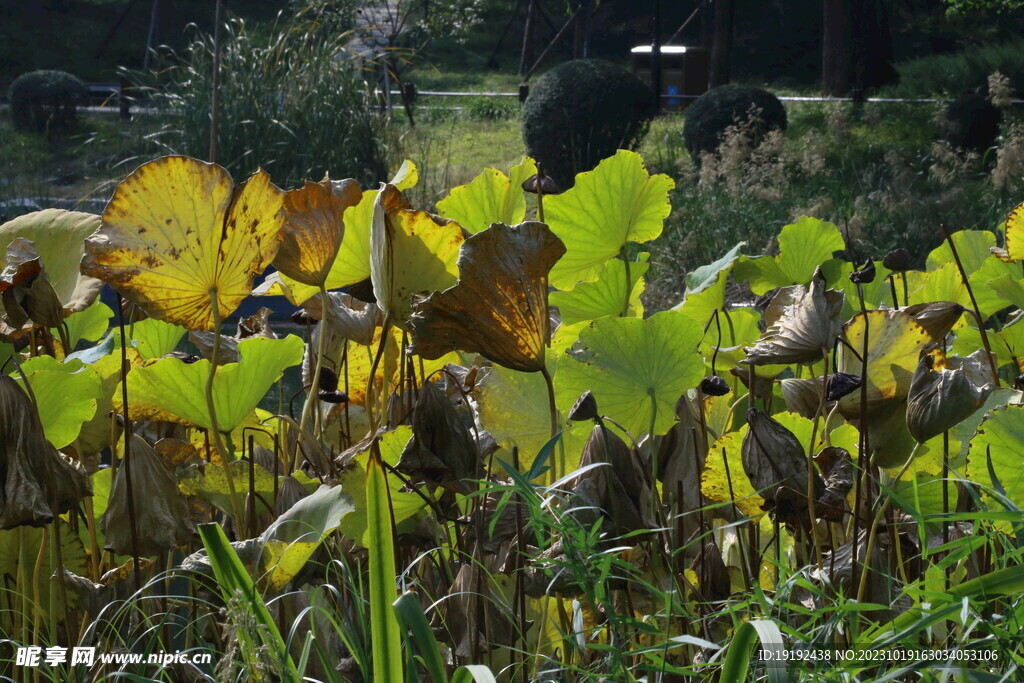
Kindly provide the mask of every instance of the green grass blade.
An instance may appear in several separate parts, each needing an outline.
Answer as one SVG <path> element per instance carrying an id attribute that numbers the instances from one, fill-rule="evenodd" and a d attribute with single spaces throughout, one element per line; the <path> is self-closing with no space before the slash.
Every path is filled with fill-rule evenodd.
<path id="1" fill-rule="evenodd" d="M 395 565 L 393 520 L 386 477 L 380 458 L 378 447 L 374 444 L 367 471 L 367 498 L 370 610 L 370 619 L 373 667 L 373 680 L 388 683 L 403 683 L 401 638 L 397 615 L 391 604 L 395 601 Z"/>
<path id="2" fill-rule="evenodd" d="M 448 680 L 447 674 L 441 657 L 438 644 L 415 594 L 411 592 L 405 592 L 394 602 L 394 609 L 408 634 L 407 647 L 417 652 L 432 681 L 442 683 Z"/>
<path id="3" fill-rule="evenodd" d="M 465 665 L 456 670 L 451 679 L 451 683 L 496 683 L 496 678 L 488 667 L 481 665 Z"/>
<path id="4" fill-rule="evenodd" d="M 254 617 L 257 625 L 257 637 L 268 650 L 273 659 L 282 663 L 284 680 L 297 682 L 301 680 L 278 629 L 252 579 L 219 524 L 208 523 L 199 525 L 199 532 L 213 569 L 224 601 L 229 604 L 236 595 L 240 594 Z M 242 652 L 250 671 L 253 675 L 265 669 L 265 664 L 260 663 L 252 634 L 240 627 L 237 632 Z"/>
<path id="5" fill-rule="evenodd" d="M 740 683 L 746 679 L 755 648 L 760 645 L 766 649 L 778 650 L 782 649 L 783 637 L 781 631 L 774 622 L 762 619 L 754 619 L 743 623 L 738 627 L 728 649 L 721 672 L 720 680 Z M 785 683 L 788 679 L 785 663 L 779 662 L 772 662 L 767 665 L 768 680 L 772 683 Z"/>

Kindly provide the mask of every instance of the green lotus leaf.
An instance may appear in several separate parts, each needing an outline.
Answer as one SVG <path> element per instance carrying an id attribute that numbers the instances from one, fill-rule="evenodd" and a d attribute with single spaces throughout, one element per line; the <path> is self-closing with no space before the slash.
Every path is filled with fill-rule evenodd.
<path id="1" fill-rule="evenodd" d="M 833 252 L 845 249 L 845 243 L 837 227 L 831 223 L 808 217 L 802 217 L 795 223 L 783 227 L 778 237 L 779 255 L 772 257 L 763 256 L 754 258 L 741 257 L 734 267 L 734 274 L 738 280 L 746 280 L 754 293 L 763 294 L 774 288 L 797 284 L 806 285 L 820 265 L 824 270 L 827 262 L 831 260 Z"/>
<path id="2" fill-rule="evenodd" d="M 704 375 L 704 362 L 697 350 L 703 336 L 702 327 L 678 311 L 665 311 L 646 319 L 609 317 L 595 320 L 581 331 L 579 341 L 570 354 L 574 360 L 561 361 L 555 381 L 560 403 L 566 411 L 583 392 L 590 390 L 596 398 L 600 413 L 614 418 L 636 438 L 645 433 L 664 434 L 675 421 L 675 405 L 681 395 L 698 384 Z"/>
<path id="3" fill-rule="evenodd" d="M 995 233 L 985 230 L 962 230 L 953 233 L 951 237 L 966 274 L 970 276 L 978 270 L 988 259 L 991 255 L 990 248 L 996 245 Z M 932 271 L 951 263 L 955 266 L 955 260 L 948 242 L 945 242 L 930 252 L 927 258 L 926 269 Z"/>
<path id="4" fill-rule="evenodd" d="M 950 262 L 929 272 L 915 271 L 909 271 L 905 273 L 909 292 L 909 304 L 927 303 L 939 301 L 946 301 L 958 303 L 968 308 L 972 307 L 971 300 L 955 263 Z"/>
<path id="5" fill-rule="evenodd" d="M 672 310 L 679 310 L 700 324 L 706 324 L 715 309 L 721 309 L 725 304 L 725 290 L 729 275 L 740 256 L 740 250 L 747 242 L 739 242 L 723 256 L 714 262 L 697 268 L 686 275 L 686 288 L 683 301 Z"/>
<path id="6" fill-rule="evenodd" d="M 14 529 L 0 530 L 0 577 L 9 577 L 12 587 L 21 575 L 29 577 L 28 585 L 17 584 L 18 589 L 27 600 L 33 600 L 33 576 L 41 577 L 37 584 L 40 592 L 33 601 L 42 616 L 47 616 L 50 603 L 47 597 L 49 592 L 49 581 L 41 578 L 52 576 L 61 566 L 66 571 L 81 575 L 88 575 L 89 563 L 83 542 L 66 521 L 60 521 L 61 555 L 62 564 L 58 565 L 52 553 L 47 552 L 39 553 L 41 547 L 48 547 L 41 527 L 23 526 Z M 58 618 L 66 613 L 58 590 L 57 601 L 53 604 L 57 611 Z M 67 594 L 70 609 L 79 605 L 78 596 L 69 590 Z M 28 557 L 27 567 L 19 567 L 21 557 Z M 28 552 L 21 553 L 21 542 Z M 48 524 L 47 529 L 52 533 L 53 527 Z"/>
<path id="7" fill-rule="evenodd" d="M 822 269 L 830 288 L 844 292 L 844 304 L 840 316 L 842 320 L 847 320 L 861 311 L 857 285 L 849 279 L 852 272 L 859 267 L 849 262 L 835 259 L 826 263 Z M 875 261 L 876 277 L 871 283 L 862 284 L 860 289 L 863 294 L 865 307 L 869 310 L 885 307 L 893 308 L 891 288 L 887 278 L 891 272 L 879 261 Z M 901 284 L 897 288 L 900 303 L 902 306 L 903 300 Z"/>
<path id="8" fill-rule="evenodd" d="M 63 363 L 50 356 L 39 356 L 22 363 L 22 369 L 26 376 L 36 402 L 46 438 L 56 448 L 62 448 L 70 444 L 78 437 L 84 423 L 92 419 L 95 414 L 102 388 L 99 376 L 80 360 L 73 360 Z M 23 385 L 20 373 L 15 372 L 12 377 Z"/>
<path id="9" fill-rule="evenodd" d="M 194 464 L 178 474 L 178 487 L 181 493 L 190 496 L 194 496 L 216 507 L 229 515 L 233 514 L 233 510 L 227 476 L 223 467 L 215 463 L 207 463 L 202 470 Z M 270 510 L 265 503 L 274 501 L 274 476 L 259 466 L 253 468 L 254 482 L 254 490 L 257 495 L 256 508 L 257 514 L 264 514 Z M 237 460 L 230 463 L 232 477 L 236 487 L 241 486 L 241 482 L 245 482 L 245 488 L 236 490 L 240 494 L 248 493 L 249 462 Z"/>
<path id="10" fill-rule="evenodd" d="M 522 183 L 537 172 L 535 162 L 527 157 L 511 169 L 509 177 L 497 169 L 488 168 L 468 184 L 453 188 L 448 195 L 437 203 L 437 211 L 441 216 L 455 220 L 472 234 L 488 228 L 492 223 L 503 223 L 509 225 L 517 225 L 525 220 L 526 204 Z"/>
<path id="11" fill-rule="evenodd" d="M 1013 299 L 1024 303 L 1024 292 L 1019 285 L 1021 270 L 1019 263 L 1007 262 L 1002 260 L 991 253 L 980 267 L 968 277 L 976 300 L 983 316 L 987 317 L 1009 306 L 1013 301 L 1007 300 L 998 290 L 1005 287 L 991 287 L 990 282 L 1002 278 L 1000 281 L 1016 286 L 1011 288 Z"/>
<path id="12" fill-rule="evenodd" d="M 135 348 L 142 359 L 147 360 L 161 357 L 175 350 L 187 330 L 181 326 L 154 318 L 148 318 L 126 326 L 125 332 L 130 346 Z M 115 348 L 120 348 L 120 335 L 115 330 L 114 339 Z"/>
<path id="13" fill-rule="evenodd" d="M 574 187 L 562 194 L 546 197 L 544 203 L 546 218 L 552 230 L 566 245 L 567 252 L 551 271 L 551 284 L 560 289 L 569 291 L 582 281 L 596 281 L 605 262 L 619 254 L 627 243 L 652 241 L 661 234 L 664 220 L 672 210 L 667 195 L 676 183 L 666 175 L 649 175 L 639 154 L 621 149 L 616 155 L 603 161 L 592 171 L 578 175 Z"/>
<path id="14" fill-rule="evenodd" d="M 568 324 L 592 320 L 605 316 L 623 314 L 624 310 L 629 317 L 642 317 L 644 311 L 640 296 L 644 288 L 643 276 L 650 266 L 646 261 L 649 255 L 645 253 L 640 255 L 641 261 L 629 263 L 629 302 L 626 306 L 626 262 L 620 259 L 612 259 L 602 266 L 596 281 L 579 283 L 572 291 L 551 293 L 549 297 L 550 304 L 558 307 L 562 322 Z"/>
<path id="15" fill-rule="evenodd" d="M 304 344 L 300 337 L 290 335 L 283 339 L 252 337 L 238 341 L 239 362 L 218 366 L 213 385 L 213 400 L 220 430 L 230 432 L 249 415 L 286 368 L 299 364 L 303 357 Z M 205 387 L 211 364 L 206 359 L 188 364 L 177 358 L 170 357 L 161 359 L 133 370 L 128 376 L 129 409 L 132 420 L 150 419 L 176 422 L 212 428 L 205 398 Z M 121 399 L 115 394 L 115 405 L 119 405 Z"/>
<path id="16" fill-rule="evenodd" d="M 1024 315 L 1019 315 L 999 330 L 987 330 L 987 335 L 992 351 L 997 360 L 997 367 L 1001 367 L 1009 363 L 1014 363 L 1015 372 L 1024 372 Z M 968 355 L 984 345 L 978 328 L 968 324 L 955 330 L 956 338 L 952 348 L 954 354 L 963 356 Z"/>
<path id="17" fill-rule="evenodd" d="M 102 338 L 107 332 L 110 320 L 114 315 L 113 311 L 100 301 L 96 301 L 88 307 L 67 317 L 64 322 L 67 328 L 69 347 L 65 353 L 71 353 L 79 342 L 83 340 L 95 342 Z M 57 329 L 51 329 L 51 333 L 55 339 L 61 339 Z"/>
<path id="18" fill-rule="evenodd" d="M 343 517 L 338 528 L 350 539 L 364 547 L 368 545 L 368 532 L 366 486 L 367 467 L 370 455 L 369 448 L 354 457 L 349 468 L 340 477 L 341 489 L 350 496 L 355 509 Z M 414 493 L 403 492 L 404 482 L 393 474 L 388 473 L 387 482 L 390 492 L 394 523 L 399 532 L 406 531 L 418 524 L 422 514 L 428 511 L 425 501 Z M 400 461 L 402 451 L 413 433 L 409 425 L 403 425 L 383 435 L 378 444 L 383 462 L 393 467 Z"/>
<path id="19" fill-rule="evenodd" d="M 262 535 L 264 544 L 261 559 L 262 576 L 261 586 L 270 591 L 280 590 L 297 575 L 326 536 L 338 528 L 344 516 L 355 510 L 352 497 L 340 487 L 321 486 L 317 491 L 300 500 L 277 519 Z"/>
<path id="20" fill-rule="evenodd" d="M 30 240 L 34 243 L 47 276 L 62 305 L 70 310 L 82 310 L 91 304 L 100 291 L 101 283 L 80 273 L 80 265 L 85 251 L 84 240 L 99 228 L 102 219 L 98 215 L 57 209 L 46 209 L 24 215 L 0 225 L 0 270 L 5 266 L 4 255 L 10 242 L 19 237 Z"/>
<path id="21" fill-rule="evenodd" d="M 1007 405 L 989 412 L 970 443 L 967 470 L 970 479 L 988 489 L 982 493 L 990 509 L 998 510 L 1004 507 L 990 491 L 1000 492 L 1018 509 L 1024 508 L 1024 469 L 1020 466 L 1024 457 L 1024 405 Z"/>

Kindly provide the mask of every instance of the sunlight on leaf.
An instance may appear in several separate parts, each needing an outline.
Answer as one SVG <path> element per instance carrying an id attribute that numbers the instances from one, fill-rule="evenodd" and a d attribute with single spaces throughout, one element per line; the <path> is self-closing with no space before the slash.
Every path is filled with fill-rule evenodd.
<path id="1" fill-rule="evenodd" d="M 845 243 L 837 227 L 831 223 L 808 217 L 802 217 L 797 222 L 783 227 L 778 237 L 779 255 L 772 257 L 763 256 L 755 258 L 741 257 L 734 268 L 734 274 L 737 279 L 748 281 L 752 291 L 757 294 L 763 294 L 774 288 L 795 285 L 807 285 L 818 266 L 824 268 L 834 252 L 845 249 Z"/>
<path id="2" fill-rule="evenodd" d="M 39 356 L 23 363 L 22 367 L 36 400 L 45 435 L 54 447 L 61 448 L 73 442 L 78 436 L 84 423 L 89 422 L 95 414 L 101 392 L 101 380 L 92 368 L 77 360 L 62 363 L 49 356 Z M 15 373 L 11 376 L 22 385 L 20 373 Z"/>
<path id="3" fill-rule="evenodd" d="M 649 255 L 645 253 L 639 255 L 641 261 L 629 263 L 629 309 L 624 311 L 626 298 L 626 262 L 615 257 L 602 266 L 595 282 L 582 282 L 572 290 L 567 292 L 555 291 L 550 296 L 550 304 L 558 307 L 562 322 L 568 324 L 591 320 L 610 315 L 619 315 L 625 312 L 628 317 L 643 317 L 644 310 L 641 298 L 644 288 L 643 276 L 650 266 L 646 261 Z"/>
<path id="4" fill-rule="evenodd" d="M 496 169 L 488 168 L 468 184 L 453 188 L 445 198 L 437 202 L 437 211 L 441 216 L 455 220 L 470 232 L 475 233 L 485 230 L 493 223 L 518 224 L 524 220 L 526 212 L 525 196 L 521 186 L 524 181 L 537 172 L 535 161 L 525 157 L 522 162 L 512 168 L 509 176 Z"/>

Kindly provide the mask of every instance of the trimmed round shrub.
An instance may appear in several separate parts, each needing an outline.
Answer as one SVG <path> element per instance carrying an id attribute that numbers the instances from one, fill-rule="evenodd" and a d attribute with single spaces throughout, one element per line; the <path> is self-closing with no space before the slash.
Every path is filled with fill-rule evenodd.
<path id="1" fill-rule="evenodd" d="M 762 136 L 772 130 L 786 130 L 787 116 L 781 101 L 772 93 L 756 87 L 740 85 L 725 85 L 714 88 L 695 100 L 687 110 L 684 127 L 684 143 L 694 161 L 699 163 L 701 154 L 716 152 L 721 143 L 728 128 L 735 125 L 745 126 L 753 135 L 753 144 L 758 144 Z"/>
<path id="2" fill-rule="evenodd" d="M 952 101 L 945 110 L 945 139 L 954 147 L 979 152 L 983 152 L 994 145 L 998 136 L 1002 115 L 1001 111 L 989 102 L 987 98 L 979 94 L 969 94 Z"/>
<path id="3" fill-rule="evenodd" d="M 545 74 L 531 90 L 522 108 L 522 131 L 528 154 L 540 162 L 546 174 L 552 177 L 565 188 L 571 185 L 576 174 L 593 169 L 600 161 L 613 155 L 619 149 L 635 149 L 643 138 L 656 112 L 653 90 L 628 71 L 603 60 L 586 59 L 565 62 Z"/>
<path id="4" fill-rule="evenodd" d="M 72 74 L 63 71 L 49 70 L 41 70 L 22 74 L 10 86 L 8 95 L 14 126 L 20 130 L 43 130 L 48 128 L 69 126 L 76 120 L 76 107 L 87 100 L 88 90 L 84 82 Z"/>

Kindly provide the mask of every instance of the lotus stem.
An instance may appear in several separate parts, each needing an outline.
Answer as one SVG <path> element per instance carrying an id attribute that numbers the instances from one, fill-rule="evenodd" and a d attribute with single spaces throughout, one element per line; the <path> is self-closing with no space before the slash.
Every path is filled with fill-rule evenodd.
<path id="1" fill-rule="evenodd" d="M 625 268 L 625 291 L 623 308 L 619 317 L 627 317 L 628 315 L 630 305 L 631 285 L 631 280 L 630 261 L 624 252 L 622 255 Z"/>
<path id="2" fill-rule="evenodd" d="M 738 527 L 736 530 L 737 542 L 740 554 L 741 574 L 743 578 L 744 585 L 751 585 L 749 574 L 749 566 L 748 555 L 744 547 L 742 535 Z M 730 498 L 735 506 L 736 497 L 734 492 L 726 448 L 722 447 L 721 451 L 726 477 L 728 484 Z"/>
<path id="3" fill-rule="evenodd" d="M 319 332 L 313 378 L 299 423 L 299 438 L 301 439 L 307 421 L 314 405 L 319 403 L 318 393 L 324 355 L 326 347 L 328 312 L 328 297 L 325 287 L 321 284 L 320 288 L 321 306 L 321 320 L 319 324 Z"/>
<path id="4" fill-rule="evenodd" d="M 231 501 L 232 515 L 235 521 L 236 534 L 244 520 L 238 499 L 236 487 L 230 465 L 233 459 L 233 451 L 226 446 L 223 435 L 220 430 L 213 395 L 214 381 L 220 348 L 221 334 L 221 318 L 219 310 L 219 304 L 216 287 L 209 291 L 214 322 L 214 334 L 210 362 L 210 368 L 205 387 L 205 396 L 216 453 L 220 454 Z"/>
<path id="5" fill-rule="evenodd" d="M 545 364 L 540 370 L 541 374 L 545 381 L 548 395 L 550 424 L 550 438 L 554 438 L 558 432 L 558 415 L 552 378 Z M 549 481 L 549 485 L 563 476 L 564 463 L 557 458 L 552 468 L 553 476 Z"/>
<path id="6" fill-rule="evenodd" d="M 124 449 L 122 457 L 125 469 L 128 510 L 133 562 L 133 571 L 137 586 L 141 586 L 138 535 L 134 497 L 130 451 L 130 443 L 132 435 L 132 427 L 129 415 L 129 406 L 127 386 L 127 374 L 129 370 L 129 363 L 127 357 L 127 343 L 125 331 L 124 312 L 124 301 L 119 299 L 118 306 L 118 318 L 121 346 L 121 365 L 120 369 L 121 381 L 122 405 L 124 420 L 123 438 L 124 442 Z"/>
<path id="7" fill-rule="evenodd" d="M 982 342 L 986 352 L 986 357 L 992 372 L 996 388 L 1000 387 L 1000 382 L 998 374 L 998 369 L 995 362 L 981 312 L 961 260 L 950 233 L 944 224 L 940 225 L 958 268 L 963 283 L 968 293 L 979 329 Z"/>
<path id="8" fill-rule="evenodd" d="M 878 527 L 887 510 L 892 499 L 891 493 L 887 493 L 886 497 L 873 518 L 866 541 L 865 563 L 870 562 L 870 555 L 874 547 L 874 541 Z M 860 574 L 857 592 L 857 603 L 863 603 L 866 590 L 867 577 L 870 572 L 868 567 L 864 567 Z M 893 487 L 898 483 L 909 467 L 914 461 L 919 444 L 915 443 L 910 456 L 893 481 Z M 855 573 L 857 564 L 857 558 L 855 555 L 853 567 Z M 898 534 L 894 542 L 899 544 Z"/>
<path id="9" fill-rule="evenodd" d="M 859 412 L 860 422 L 858 448 L 858 466 L 855 475 L 855 486 L 854 507 L 852 517 L 852 579 L 857 582 L 858 575 L 860 512 L 862 497 L 868 462 L 867 455 L 869 444 L 867 433 L 867 402 L 868 380 L 867 373 L 870 332 L 869 321 L 863 295 L 863 286 L 857 282 L 857 292 L 864 323 L 864 334 L 861 361 L 861 379 Z M 860 620 L 855 615 L 854 620 Z"/>
<path id="10" fill-rule="evenodd" d="M 382 325 L 381 338 L 370 369 L 368 377 L 365 395 L 365 407 L 370 426 L 371 433 L 375 432 L 377 427 L 375 420 L 374 401 L 375 376 L 385 349 L 386 344 L 390 330 L 390 314 L 386 314 Z"/>

